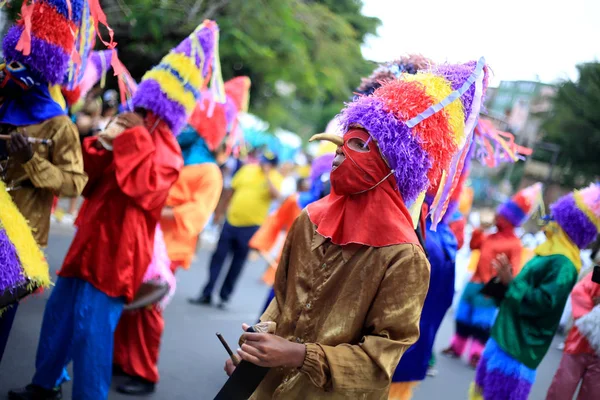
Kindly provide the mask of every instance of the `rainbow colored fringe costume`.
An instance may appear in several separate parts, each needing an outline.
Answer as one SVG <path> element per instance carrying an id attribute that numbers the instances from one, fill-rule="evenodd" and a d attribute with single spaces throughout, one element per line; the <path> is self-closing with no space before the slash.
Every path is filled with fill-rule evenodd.
<path id="1" fill-rule="evenodd" d="M 550 207 L 553 221 L 545 227 L 547 240 L 535 250 L 536 255 L 509 285 L 492 330 L 492 335 L 486 346 L 469 394 L 471 400 L 526 400 L 535 380 L 536 370 L 551 344 L 568 297 L 576 282 L 581 263 L 579 249 L 586 247 L 596 239 L 600 225 L 600 184 L 593 184 L 583 190 L 574 192 L 562 197 Z"/>

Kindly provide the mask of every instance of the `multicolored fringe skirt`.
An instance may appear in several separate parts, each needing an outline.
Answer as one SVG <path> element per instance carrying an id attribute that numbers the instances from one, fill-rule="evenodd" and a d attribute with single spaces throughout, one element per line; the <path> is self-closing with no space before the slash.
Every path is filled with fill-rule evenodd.
<path id="1" fill-rule="evenodd" d="M 469 394 L 469 400 L 527 400 L 536 376 L 536 371 L 527 367 L 503 351 L 494 339 L 490 338 L 488 341 L 476 371 L 475 381 L 471 386 Z"/>
<path id="2" fill-rule="evenodd" d="M 473 339 L 470 358 L 475 355 L 479 356 L 489 337 L 497 312 L 497 308 L 494 300 L 480 293 L 485 284 L 479 283 L 469 282 L 466 286 L 461 297 L 456 314 L 456 333 L 452 340 L 451 347 L 457 356 L 461 356 L 465 349 L 469 339 Z"/>

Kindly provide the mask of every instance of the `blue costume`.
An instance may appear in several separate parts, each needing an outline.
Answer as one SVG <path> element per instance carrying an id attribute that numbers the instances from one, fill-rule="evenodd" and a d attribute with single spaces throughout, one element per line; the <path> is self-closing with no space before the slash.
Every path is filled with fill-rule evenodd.
<path id="1" fill-rule="evenodd" d="M 431 266 L 430 285 L 423 309 L 420 322 L 420 336 L 418 340 L 402 357 L 393 377 L 393 382 L 407 382 L 424 380 L 432 353 L 436 334 L 447 311 L 451 306 L 454 294 L 455 266 L 457 247 L 456 238 L 446 223 L 440 223 L 435 231 L 430 230 L 431 223 L 428 219 L 425 246 Z"/>

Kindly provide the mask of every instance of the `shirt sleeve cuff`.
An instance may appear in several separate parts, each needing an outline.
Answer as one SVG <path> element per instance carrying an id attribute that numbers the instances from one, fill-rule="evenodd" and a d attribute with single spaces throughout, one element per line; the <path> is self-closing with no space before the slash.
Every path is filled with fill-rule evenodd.
<path id="1" fill-rule="evenodd" d="M 520 303 L 527 292 L 529 288 L 525 281 L 514 279 L 509 285 L 506 295 L 506 299 L 507 299 L 515 303 Z"/>
<path id="2" fill-rule="evenodd" d="M 315 376 L 319 376 L 321 372 L 321 366 L 325 357 L 324 353 L 320 346 L 316 344 L 312 343 L 306 343 L 306 352 L 304 362 L 300 370 L 308 375 L 311 380 L 315 383 L 313 377 Z"/>

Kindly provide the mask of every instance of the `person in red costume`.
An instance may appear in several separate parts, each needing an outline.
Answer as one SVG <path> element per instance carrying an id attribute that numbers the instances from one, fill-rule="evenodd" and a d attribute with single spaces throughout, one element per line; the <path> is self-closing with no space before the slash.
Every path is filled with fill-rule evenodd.
<path id="1" fill-rule="evenodd" d="M 579 385 L 578 400 L 592 400 L 598 397 L 600 390 L 600 285 L 592 280 L 593 272 L 591 272 L 575 286 L 571 294 L 573 317 L 576 321 L 575 325 L 570 330 L 565 343 L 564 353 L 557 371 L 547 394 L 546 400 L 553 400 L 572 399 Z"/>
<path id="2" fill-rule="evenodd" d="M 510 261 L 512 266 L 520 266 L 523 246 L 520 240 L 515 233 L 515 228 L 523 224 L 533 213 L 540 203 L 542 186 L 538 183 L 522 190 L 513 197 L 499 207 L 495 220 L 496 232 L 492 234 L 487 234 L 481 229 L 475 230 L 472 235 L 470 245 L 471 250 L 480 250 L 480 255 L 476 270 L 464 290 L 456 314 L 456 331 L 448 348 L 443 351 L 444 354 L 453 357 L 461 357 L 470 339 L 471 345 L 469 355 L 469 363 L 474 369 L 477 365 L 490 334 L 491 328 L 495 319 L 497 308 L 495 300 L 481 293 L 481 288 L 497 275 L 493 265 L 499 255 L 504 254 Z M 520 271 L 514 270 L 513 277 Z"/>
<path id="3" fill-rule="evenodd" d="M 190 42 L 211 43 L 211 53 L 218 35 L 216 23 L 206 20 L 180 45 L 144 76 L 131 101 L 135 111 L 118 115 L 99 136 L 84 139 L 84 163 L 89 179 L 83 194 L 86 199 L 78 217 L 76 234 L 60 271 L 59 276 L 46 307 L 36 359 L 36 371 L 31 385 L 8 393 L 11 400 L 33 399 L 41 400 L 62 398 L 60 386 L 68 376 L 65 368 L 70 361 L 74 361 L 73 399 L 107 399 L 112 375 L 114 333 L 125 303 L 133 301 L 152 258 L 155 231 L 171 187 L 176 181 L 183 164 L 181 152 L 175 136 L 181 131 L 194 107 L 204 79 L 211 67 Z"/>

